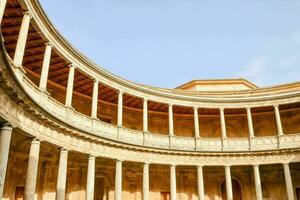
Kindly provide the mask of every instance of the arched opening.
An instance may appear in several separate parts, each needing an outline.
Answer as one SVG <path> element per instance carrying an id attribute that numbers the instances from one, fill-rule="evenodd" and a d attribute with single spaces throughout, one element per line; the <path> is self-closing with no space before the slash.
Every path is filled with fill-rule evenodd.
<path id="1" fill-rule="evenodd" d="M 242 200 L 242 194 L 240 185 L 237 180 L 232 179 L 231 182 L 232 180 L 232 186 L 233 196 L 233 200 Z M 222 200 L 227 200 L 226 191 L 226 184 L 225 180 L 224 180 L 221 186 L 222 198 Z"/>

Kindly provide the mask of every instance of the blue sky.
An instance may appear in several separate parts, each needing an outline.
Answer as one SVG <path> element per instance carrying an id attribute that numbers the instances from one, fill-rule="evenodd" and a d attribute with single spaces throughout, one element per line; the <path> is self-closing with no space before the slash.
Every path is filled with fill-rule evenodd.
<path id="1" fill-rule="evenodd" d="M 300 0 L 253 0 L 249 1 L 233 0 L 95 0 L 40 0 L 48 16 L 63 36 L 76 48 L 96 63 L 113 73 L 131 81 L 162 87 L 173 88 L 193 79 L 245 78 L 260 86 L 268 86 L 296 81 L 300 81 Z"/>

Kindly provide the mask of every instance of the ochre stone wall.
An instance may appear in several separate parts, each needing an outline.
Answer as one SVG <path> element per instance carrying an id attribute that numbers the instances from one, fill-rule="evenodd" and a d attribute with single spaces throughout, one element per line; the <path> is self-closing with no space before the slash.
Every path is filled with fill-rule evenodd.
<path id="1" fill-rule="evenodd" d="M 286 134 L 291 134 L 300 133 L 300 110 L 299 108 L 294 110 L 282 111 L 280 112 L 282 121 L 283 131 Z"/>

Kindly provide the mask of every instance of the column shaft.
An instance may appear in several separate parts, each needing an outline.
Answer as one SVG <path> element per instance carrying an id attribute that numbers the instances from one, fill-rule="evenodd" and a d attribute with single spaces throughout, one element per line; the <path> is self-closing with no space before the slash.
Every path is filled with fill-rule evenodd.
<path id="1" fill-rule="evenodd" d="M 252 119 L 251 108 L 247 108 L 246 111 L 247 109 L 247 119 L 248 123 L 249 137 L 254 137 L 253 120 L 252 122 Z"/>
<path id="2" fill-rule="evenodd" d="M 46 91 L 47 85 L 48 75 L 50 62 L 51 56 L 52 47 L 50 43 L 49 42 L 44 45 L 46 46 L 45 49 L 44 57 L 43 61 L 41 74 L 39 86 L 39 89 L 43 91 Z"/>
<path id="3" fill-rule="evenodd" d="M 122 161 L 118 160 L 116 162 L 115 182 L 115 196 L 114 200 L 122 200 Z"/>
<path id="4" fill-rule="evenodd" d="M 1 0 L 0 3 L 0 23 L 1 25 L 2 21 L 5 9 L 7 1 L 8 0 Z"/>
<path id="5" fill-rule="evenodd" d="M 279 137 L 281 135 L 283 135 L 283 132 L 281 120 L 280 113 L 278 105 L 274 105 L 275 116 L 277 129 Z"/>
<path id="6" fill-rule="evenodd" d="M 259 200 L 263 200 L 262 190 L 261 185 L 261 181 L 260 176 L 259 167 L 258 165 L 254 165 L 253 167 L 254 173 L 255 188 L 256 194 L 256 199 Z"/>
<path id="7" fill-rule="evenodd" d="M 294 200 L 294 197 L 293 186 L 290 172 L 289 165 L 288 163 L 284 163 L 283 165 L 285 180 L 287 194 L 288 200 Z"/>
<path id="8" fill-rule="evenodd" d="M 225 166 L 225 170 L 226 186 L 226 190 L 227 200 L 233 200 L 233 196 L 232 185 L 231 177 L 230 166 Z"/>
<path id="9" fill-rule="evenodd" d="M 173 120 L 173 107 L 170 103 L 169 106 L 168 110 L 169 112 L 168 111 L 169 115 L 169 135 L 172 136 L 174 135 L 174 131 Z"/>
<path id="10" fill-rule="evenodd" d="M 198 112 L 198 108 L 196 107 L 194 107 L 194 123 L 195 133 L 195 137 L 198 138 L 200 137 L 199 124 Z"/>
<path id="11" fill-rule="evenodd" d="M 26 180 L 25 185 L 25 191 L 24 200 L 34 200 L 35 194 L 37 177 L 38 167 L 39 156 L 40 146 L 40 141 L 39 141 L 36 139 L 34 139 L 31 143 L 30 151 L 29 156 L 27 172 Z"/>
<path id="12" fill-rule="evenodd" d="M 222 108 L 220 108 L 220 114 L 221 128 L 222 138 L 227 138 L 226 127 L 225 117 L 224 113 L 224 109 Z"/>
<path id="13" fill-rule="evenodd" d="M 144 99 L 143 106 L 143 130 L 144 132 L 148 132 L 148 105 L 147 101 L 148 103 L 147 99 Z"/>
<path id="14" fill-rule="evenodd" d="M 95 79 L 93 86 L 92 104 L 91 115 L 92 118 L 97 118 L 98 104 L 98 90 L 99 82 L 96 80 Z"/>
<path id="15" fill-rule="evenodd" d="M 64 200 L 65 198 L 66 185 L 67 173 L 67 167 L 68 155 L 68 151 L 65 149 L 61 149 L 60 153 L 60 157 L 58 169 L 58 173 L 56 189 L 56 200 Z"/>
<path id="16" fill-rule="evenodd" d="M 70 66 L 69 64 L 69 70 L 67 86 L 66 98 L 65 105 L 67 107 L 72 107 L 72 102 L 73 90 L 74 80 L 75 70 L 75 66 L 71 64 Z"/>
<path id="17" fill-rule="evenodd" d="M 19 33 L 16 47 L 15 51 L 14 58 L 13 60 L 15 65 L 20 66 L 22 65 L 23 58 L 25 50 L 28 33 L 30 23 L 30 19 L 31 17 L 29 12 L 25 12 L 21 25 Z"/>
<path id="18" fill-rule="evenodd" d="M 94 192 L 95 176 L 95 157 L 90 155 L 88 160 L 88 164 L 87 179 L 86 196 L 86 200 L 93 200 L 94 198 Z"/>
<path id="19" fill-rule="evenodd" d="M 176 196 L 177 193 L 176 188 L 176 167 L 175 165 L 171 165 L 170 168 L 170 200 L 176 200 L 177 197 Z"/>
<path id="20" fill-rule="evenodd" d="M 119 91 L 118 96 L 118 116 L 117 120 L 118 118 L 117 124 L 118 126 L 122 126 L 123 122 L 122 124 L 123 118 L 123 92 L 121 91 Z"/>
<path id="21" fill-rule="evenodd" d="M 149 165 L 148 163 L 144 163 L 143 168 L 143 200 L 149 200 Z"/>
<path id="22" fill-rule="evenodd" d="M 0 145 L 0 199 L 2 199 L 4 187 L 8 161 L 9 151 L 11 140 L 12 128 L 11 124 L 7 123 L 8 124 L 3 124 L 5 125 L 1 128 Z"/>
<path id="23" fill-rule="evenodd" d="M 201 166 L 197 166 L 197 179 L 198 185 L 197 183 L 198 191 L 198 196 L 199 200 L 204 200 L 205 196 L 204 198 L 204 188 L 203 173 L 203 167 Z"/>

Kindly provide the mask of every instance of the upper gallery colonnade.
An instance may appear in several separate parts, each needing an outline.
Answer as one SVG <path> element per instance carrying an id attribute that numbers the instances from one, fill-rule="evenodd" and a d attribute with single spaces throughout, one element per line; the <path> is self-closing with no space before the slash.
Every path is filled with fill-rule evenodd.
<path id="1" fill-rule="evenodd" d="M 218 101 L 215 104 L 213 99 L 209 103 L 199 97 L 196 104 L 180 99 L 180 102 L 188 103 L 193 110 L 192 114 L 194 123 L 194 138 L 181 137 L 174 130 L 174 106 L 178 106 L 187 107 L 183 104 L 173 104 L 171 96 L 162 104 L 167 105 L 168 125 L 168 136 L 153 134 L 149 129 L 149 117 L 148 101 L 156 101 L 150 95 L 140 96 L 127 88 L 123 89 L 119 84 L 116 88 L 117 94 L 117 119 L 116 126 L 108 127 L 116 132 L 115 139 L 128 142 L 129 141 L 134 144 L 150 146 L 159 138 L 163 142 L 155 147 L 161 148 L 199 150 L 223 150 L 231 151 L 235 149 L 240 150 L 259 150 L 262 148 L 259 144 L 265 145 L 265 143 L 271 144 L 269 148 L 295 148 L 291 143 L 298 141 L 297 131 L 293 134 L 285 135 L 283 129 L 279 106 L 291 104 L 299 102 L 299 95 L 294 90 L 281 93 L 276 92 L 272 95 L 266 92 L 266 97 L 252 97 L 248 95 L 237 98 L 223 97 L 224 103 Z M 34 84 L 26 77 L 22 66 L 31 23 L 38 23 L 37 19 L 43 15 L 36 13 L 39 7 L 35 10 L 31 10 L 38 3 L 34 1 L 24 1 L 30 11 L 23 12 L 22 18 L 14 52 L 12 62 L 16 74 L 24 88 L 29 94 L 39 104 L 46 102 L 43 108 L 67 122 L 71 116 L 80 118 L 84 127 L 80 128 L 84 130 L 88 129 L 88 132 L 96 132 L 98 127 L 103 129 L 103 123 L 98 119 L 99 99 L 99 81 L 104 80 L 97 77 L 98 73 L 87 74 L 93 81 L 91 100 L 90 116 L 82 115 L 77 111 L 73 109 L 73 103 L 75 76 L 77 69 L 85 73 L 84 66 L 80 65 L 78 60 L 71 60 L 67 66 L 68 70 L 67 77 L 64 106 L 57 104 L 47 90 L 47 85 L 49 82 L 49 71 L 53 50 L 58 50 L 60 55 L 64 49 L 57 46 L 57 42 L 50 37 L 45 42 L 45 47 L 39 81 L 37 85 L 38 90 L 34 90 Z M 276 126 L 276 132 L 270 137 L 257 137 L 254 130 L 251 110 L 258 107 L 273 107 Z M 123 122 L 124 106 L 124 94 L 134 95 L 142 100 L 142 128 L 141 135 L 137 135 L 140 131 L 131 130 L 124 126 Z M 225 110 L 239 109 L 245 110 L 247 120 L 248 138 L 244 137 L 228 138 L 225 116 Z M 202 108 L 206 109 L 213 108 L 219 110 L 221 135 L 219 139 L 203 137 L 200 128 L 201 122 L 199 112 Z M 70 120 L 69 125 L 79 127 L 80 123 L 76 120 Z M 1 4 L 0 14 L 2 19 L 5 9 L 5 5 Z M 215 149 L 210 149 L 206 147 L 214 143 Z M 199 102 L 203 102 L 205 106 L 199 106 Z M 227 102 L 229 99 L 238 99 L 231 102 Z M 257 98 L 265 98 L 265 100 L 257 100 Z M 241 146 L 236 149 L 236 145 Z M 108 137 L 113 138 L 111 134 Z M 53 106 L 49 105 L 50 101 Z M 59 117 L 58 113 L 62 114 Z M 48 34 L 43 32 L 46 36 Z M 272 97 L 272 100 L 268 99 Z"/>
<path id="2" fill-rule="evenodd" d="M 199 92 L 157 88 L 133 83 L 118 77 L 97 66 L 71 47 L 54 28 L 36 0 L 1 0 L 0 5 L 1 40 L 0 79 L 0 121 L 1 127 L 0 150 L 0 199 L 3 195 L 9 158 L 15 156 L 11 147 L 13 135 L 21 135 L 30 140 L 27 166 L 24 199 L 31 200 L 35 199 L 42 147 L 48 145 L 59 149 L 59 155 L 55 196 L 56 200 L 64 200 L 66 195 L 68 165 L 70 153 L 88 156 L 84 161 L 87 166 L 85 196 L 86 200 L 93 200 L 95 191 L 96 160 L 102 158 L 112 160 L 114 169 L 114 200 L 121 200 L 123 191 L 124 163 L 129 162 L 142 164 L 142 200 L 150 200 L 150 170 L 154 165 L 168 166 L 170 200 L 176 200 L 178 196 L 178 185 L 177 169 L 181 167 L 191 167 L 196 171 L 197 199 L 204 200 L 208 191 L 204 181 L 205 169 L 216 166 L 221 168 L 224 177 L 227 200 L 233 200 L 232 167 L 237 166 L 244 168 L 250 165 L 254 184 L 248 187 L 254 188 L 256 199 L 263 200 L 263 193 L 260 167 L 267 165 L 279 165 L 284 175 L 285 192 L 288 200 L 296 199 L 290 169 L 291 163 L 299 163 L 300 132 L 299 115 L 300 91 L 300 83 L 296 83 L 273 87 L 241 91 Z"/>

